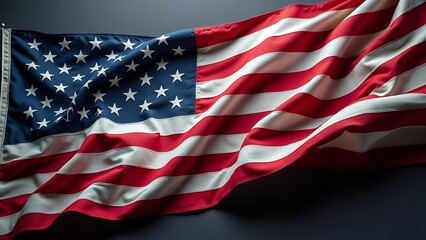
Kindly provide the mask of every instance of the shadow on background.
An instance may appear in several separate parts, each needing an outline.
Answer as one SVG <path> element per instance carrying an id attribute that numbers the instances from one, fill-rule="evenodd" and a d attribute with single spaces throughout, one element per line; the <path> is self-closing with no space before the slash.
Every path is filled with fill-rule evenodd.
<path id="1" fill-rule="evenodd" d="M 377 171 L 357 172 L 294 168 L 288 168 L 266 177 L 240 185 L 226 197 L 214 208 L 207 210 L 175 215 L 135 219 L 123 221 L 111 221 L 94 218 L 76 213 L 67 213 L 62 216 L 48 229 L 41 231 L 29 231 L 19 234 L 17 239 L 204 239 L 356 239 L 426 239 L 426 190 L 426 165 Z"/>

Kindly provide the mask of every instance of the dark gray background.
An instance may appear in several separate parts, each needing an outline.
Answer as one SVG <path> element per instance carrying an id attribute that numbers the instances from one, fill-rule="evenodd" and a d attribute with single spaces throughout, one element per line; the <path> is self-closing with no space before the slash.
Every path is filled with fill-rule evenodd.
<path id="1" fill-rule="evenodd" d="M 169 216 L 135 219 L 117 222 L 92 218 L 76 213 L 66 213 L 47 230 L 26 232 L 19 235 L 18 239 L 202 239 L 372 239 L 426 239 L 426 166 L 416 166 L 378 171 L 356 172 L 311 169 L 289 168 L 267 177 L 244 184 L 238 187 L 215 208 L 207 210 Z M 180 29 L 219 24 L 244 19 L 283 7 L 295 3 L 318 3 L 318 0 L 155 0 L 148 1 L 136 0 L 77 0 L 69 1 L 47 0 L 2 0 L 0 4 L 0 20 L 10 27 L 52 33 L 116 33 L 155 36 Z"/>

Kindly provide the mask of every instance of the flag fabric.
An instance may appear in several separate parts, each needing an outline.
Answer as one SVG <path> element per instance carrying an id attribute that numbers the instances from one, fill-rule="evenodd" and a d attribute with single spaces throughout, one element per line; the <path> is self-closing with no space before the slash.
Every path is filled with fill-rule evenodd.
<path id="1" fill-rule="evenodd" d="M 23 231 L 47 228 L 61 213 L 73 211 L 100 218 L 115 220 L 196 210 L 214 206 L 238 184 L 270 174 L 290 165 L 347 169 L 368 169 L 400 166 L 426 162 L 426 26 L 426 5 L 423 0 L 333 0 L 318 5 L 294 5 L 240 22 L 179 31 L 157 37 L 105 34 L 45 34 L 37 32 L 2 29 L 2 39 L 0 127 L 2 148 L 0 174 L 0 237 L 8 239 Z"/>

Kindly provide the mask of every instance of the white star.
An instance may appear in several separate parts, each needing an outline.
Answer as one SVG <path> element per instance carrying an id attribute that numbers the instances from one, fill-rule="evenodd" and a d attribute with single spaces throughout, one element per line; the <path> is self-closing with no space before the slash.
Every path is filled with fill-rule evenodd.
<path id="1" fill-rule="evenodd" d="M 93 82 L 93 81 L 89 79 L 82 87 L 82 88 L 86 87 L 84 88 L 90 89 L 89 84 Z"/>
<path id="2" fill-rule="evenodd" d="M 145 99 L 144 102 L 141 106 L 140 104 L 139 106 L 141 109 L 141 113 L 145 110 L 149 111 L 149 106 L 153 103 L 148 103 Z"/>
<path id="3" fill-rule="evenodd" d="M 111 87 L 115 85 L 118 87 L 119 87 L 119 83 L 118 82 L 122 79 L 117 77 L 119 76 L 117 76 L 113 79 L 108 80 L 111 82 L 110 88 Z"/>
<path id="4" fill-rule="evenodd" d="M 158 93 L 157 94 L 156 98 L 158 98 L 160 96 L 166 96 L 165 92 L 169 90 L 168 89 L 164 89 L 162 85 L 161 85 L 159 89 L 157 90 L 153 90 Z"/>
<path id="5" fill-rule="evenodd" d="M 101 66 L 102 68 L 102 65 L 98 65 L 98 63 L 94 63 L 96 64 L 92 67 L 90 67 L 91 71 L 91 73 L 95 71 L 98 71 Z"/>
<path id="6" fill-rule="evenodd" d="M 163 35 L 155 39 L 159 40 L 158 46 L 159 45 L 162 43 L 166 44 L 167 45 L 168 45 L 167 40 L 170 36 L 167 36 Z"/>
<path id="7" fill-rule="evenodd" d="M 37 65 L 33 62 L 25 64 L 29 67 L 28 68 L 27 70 L 31 70 L 29 69 L 34 68 L 36 71 L 38 66 L 39 68 L 40 66 L 41 65 Z"/>
<path id="8" fill-rule="evenodd" d="M 160 62 L 156 62 L 156 63 L 158 66 L 157 71 L 161 69 L 167 70 L 166 69 L 166 65 L 170 62 L 164 62 L 164 61 L 163 57 Z"/>
<path id="9" fill-rule="evenodd" d="M 40 74 L 42 77 L 42 81 L 45 79 L 47 79 L 51 81 L 52 80 L 51 77 L 55 75 L 49 73 L 49 71 L 44 72 L 46 73 L 40 73 Z"/>
<path id="10" fill-rule="evenodd" d="M 179 45 L 178 48 L 174 49 L 172 47 L 172 49 L 174 52 L 174 56 L 179 55 L 183 56 L 183 51 L 187 50 L 186 49 L 182 49 Z"/>
<path id="11" fill-rule="evenodd" d="M 113 62 L 120 61 L 121 62 L 126 55 L 122 55 L 124 56 L 119 56 L 115 59 L 114 60 Z"/>
<path id="12" fill-rule="evenodd" d="M 27 43 L 30 45 L 30 49 L 34 48 L 38 51 L 39 51 L 38 46 L 42 44 L 40 43 L 38 43 L 35 38 L 32 43 Z"/>
<path id="13" fill-rule="evenodd" d="M 68 112 L 65 115 L 57 117 L 57 118 L 54 122 L 56 123 L 60 121 L 61 119 L 65 121 L 65 122 L 69 122 L 70 121 L 69 117 L 70 118 L 72 111 L 73 113 L 73 108 L 71 107 L 67 109 L 62 109 L 62 107 L 60 107 L 60 109 L 56 111 L 53 112 L 55 112 L 55 116 L 57 116 L 63 114 L 64 112 Z"/>
<path id="14" fill-rule="evenodd" d="M 43 55 L 45 58 L 45 62 L 50 61 L 53 63 L 54 63 L 53 57 L 54 59 L 57 55 L 52 54 L 50 50 L 49 53 L 47 55 Z"/>
<path id="15" fill-rule="evenodd" d="M 104 110 L 102 110 L 99 108 L 97 108 L 97 110 L 95 114 L 97 115 L 101 115 L 103 111 Z"/>
<path id="16" fill-rule="evenodd" d="M 94 41 L 89 41 L 92 45 L 92 50 L 95 48 L 101 49 L 100 44 L 104 41 L 98 41 L 97 37 L 95 37 Z"/>
<path id="17" fill-rule="evenodd" d="M 80 50 L 78 55 L 74 55 L 77 59 L 76 63 L 79 63 L 81 61 L 85 63 L 86 63 L 86 60 L 85 59 L 88 55 L 83 54 L 81 50 Z"/>
<path id="18" fill-rule="evenodd" d="M 67 67 L 66 63 L 64 63 L 63 67 L 59 67 L 57 68 L 61 71 L 60 72 L 59 74 L 64 73 L 69 74 L 69 70 L 73 69 L 71 68 L 73 67 Z"/>
<path id="19" fill-rule="evenodd" d="M 34 109 L 33 110 L 31 106 L 29 106 L 28 110 L 23 112 L 26 116 L 26 119 L 28 119 L 28 117 L 33 117 L 33 113 L 39 110 Z"/>
<path id="20" fill-rule="evenodd" d="M 115 103 L 114 103 L 112 107 L 108 106 L 109 109 L 110 107 L 111 113 L 111 114 L 114 113 L 118 116 L 119 116 L 119 113 L 118 113 L 121 109 L 122 108 L 118 108 Z"/>
<path id="21" fill-rule="evenodd" d="M 148 57 L 152 59 L 152 53 L 156 52 L 154 51 L 156 50 L 150 50 L 149 45 L 147 45 L 145 50 L 143 49 L 139 51 L 142 51 L 144 54 L 143 58 L 144 60 L 147 56 Z"/>
<path id="22" fill-rule="evenodd" d="M 142 80 L 141 86 L 144 86 L 142 85 L 146 84 L 150 85 L 150 80 L 154 77 L 149 77 L 147 73 L 145 73 L 144 77 L 138 79 Z"/>
<path id="23" fill-rule="evenodd" d="M 138 92 L 132 92 L 131 88 L 130 87 L 127 93 L 123 93 L 126 97 L 126 102 L 130 99 L 134 100 L 135 101 L 134 95 Z"/>
<path id="24" fill-rule="evenodd" d="M 125 48 L 124 47 L 124 51 L 127 49 L 133 49 L 133 46 L 136 44 L 129 41 L 131 40 L 127 39 L 127 42 L 121 42 L 123 43 Z"/>
<path id="25" fill-rule="evenodd" d="M 173 76 L 173 83 L 177 80 L 182 82 L 182 81 L 181 77 L 186 73 L 179 73 L 179 70 L 177 70 L 175 74 L 170 75 L 172 78 Z"/>
<path id="26" fill-rule="evenodd" d="M 178 99 L 177 95 L 174 100 L 168 102 L 172 103 L 172 107 L 171 107 L 172 109 L 177 106 L 180 108 L 181 107 L 180 102 L 184 101 L 182 100 L 184 99 Z"/>
<path id="27" fill-rule="evenodd" d="M 133 60 L 132 61 L 130 65 L 124 65 L 128 68 L 127 71 L 128 71 L 132 70 L 136 72 L 136 67 L 140 65 L 139 64 L 135 64 Z"/>
<path id="28" fill-rule="evenodd" d="M 107 61 L 117 59 L 115 58 L 119 55 L 118 54 L 114 54 L 114 51 L 110 51 L 112 52 L 108 55 L 105 56 L 108 57 Z"/>
<path id="29" fill-rule="evenodd" d="M 102 67 L 102 69 L 98 71 L 98 72 L 97 76 L 104 75 L 102 76 L 106 76 L 106 70 L 110 69 L 108 68 L 110 67 L 106 68 Z"/>
<path id="30" fill-rule="evenodd" d="M 54 122 L 54 123 L 58 123 L 62 118 L 63 117 L 59 117 L 55 119 Z"/>
<path id="31" fill-rule="evenodd" d="M 75 76 L 72 76 L 73 80 L 73 82 L 78 81 L 82 81 L 82 78 L 86 76 L 85 75 L 81 75 L 79 74 Z"/>
<path id="32" fill-rule="evenodd" d="M 46 121 L 45 117 L 43 120 L 44 121 L 38 122 L 36 123 L 40 125 L 39 128 L 40 129 L 43 127 L 47 127 L 47 124 L 51 121 Z"/>
<path id="33" fill-rule="evenodd" d="M 45 107 L 51 108 L 51 107 L 50 103 L 54 100 L 52 99 L 48 99 L 47 95 L 46 97 L 45 95 L 45 100 L 40 102 L 42 103 L 43 106 L 42 107 L 43 110 Z"/>
<path id="34" fill-rule="evenodd" d="M 71 96 L 68 97 L 71 99 L 71 103 L 75 105 L 76 103 L 75 102 L 77 95 L 77 94 L 75 91 L 74 94 Z"/>
<path id="35" fill-rule="evenodd" d="M 38 88 L 34 88 L 34 87 L 32 84 L 31 87 L 29 89 L 25 89 L 28 93 L 27 92 L 27 96 L 34 95 L 32 96 L 36 96 L 35 92 L 37 92 L 35 91 L 39 89 Z"/>
<path id="36" fill-rule="evenodd" d="M 80 121 L 84 119 L 84 118 L 88 118 L 88 117 L 87 113 L 91 111 L 90 110 L 86 110 L 84 106 L 83 109 L 81 111 L 77 111 L 78 114 L 80 114 Z"/>
<path id="37" fill-rule="evenodd" d="M 53 112 L 55 112 L 55 116 L 61 115 L 62 113 L 66 112 L 66 109 L 62 109 L 62 107 L 60 107 L 60 109 L 56 111 Z"/>
<path id="38" fill-rule="evenodd" d="M 66 49 L 70 50 L 69 45 L 72 41 L 67 41 L 65 37 L 64 37 L 62 42 L 57 43 L 61 45 L 61 51 L 66 48 Z"/>
<path id="39" fill-rule="evenodd" d="M 65 88 L 69 87 L 68 86 L 64 86 L 61 82 L 60 85 L 54 85 L 55 89 L 56 87 L 56 92 L 55 93 L 59 92 L 60 91 L 64 92 L 65 94 Z"/>
<path id="40" fill-rule="evenodd" d="M 107 95 L 105 93 L 101 93 L 99 89 L 97 92 L 97 93 L 92 94 L 95 98 L 94 102 L 98 101 L 99 100 L 103 102 L 103 96 Z"/>

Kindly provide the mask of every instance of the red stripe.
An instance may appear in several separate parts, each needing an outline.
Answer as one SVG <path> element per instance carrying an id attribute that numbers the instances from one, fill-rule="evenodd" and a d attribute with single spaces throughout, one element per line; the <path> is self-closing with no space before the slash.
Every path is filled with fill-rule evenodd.
<path id="1" fill-rule="evenodd" d="M 230 75 L 245 65 L 250 60 L 263 54 L 271 52 L 308 52 L 317 50 L 323 47 L 331 41 L 339 37 L 346 36 L 354 36 L 368 34 L 381 31 L 387 27 L 392 17 L 391 13 L 394 11 L 394 7 L 372 13 L 364 14 L 346 20 L 337 26 L 337 28 L 331 31 L 317 32 L 298 32 L 287 34 L 282 36 L 270 37 L 252 49 L 248 51 L 229 58 L 223 61 L 209 65 L 197 67 L 197 81 L 200 82 L 215 79 L 223 78 Z M 373 20 L 376 24 L 370 24 Z"/>
<path id="2" fill-rule="evenodd" d="M 240 37 L 245 36 L 265 28 L 276 23 L 285 18 L 313 18 L 323 13 L 330 11 L 348 9 L 358 7 L 365 0 L 356 0 L 352 1 L 340 0 L 334 0 L 322 4 L 310 5 L 292 5 L 276 11 L 238 22 L 213 26 L 198 28 L 194 29 L 197 36 L 197 47 L 201 48 L 213 45 L 219 43 L 235 39 Z M 211 37 L 213 33 L 216 37 Z"/>
<path id="3" fill-rule="evenodd" d="M 21 210 L 31 195 L 32 194 L 23 194 L 25 195 L 21 195 L 10 198 L 4 199 L 0 199 L 0 217 L 7 216 L 15 213 Z"/>
<path id="4" fill-rule="evenodd" d="M 423 86 L 418 88 L 411 91 L 409 92 L 412 93 L 421 93 L 426 94 L 426 85 Z"/>
<path id="5" fill-rule="evenodd" d="M 25 161 L 27 160 L 19 161 L 21 160 L 5 163 L 1 165 L 0 178 L 1 181 L 12 181 L 15 179 L 33 175 L 39 173 L 44 173 L 55 172 L 59 170 L 63 165 L 77 153 L 77 151 L 70 152 L 38 157 L 32 158 L 31 161 Z"/>
<path id="6" fill-rule="evenodd" d="M 301 140 L 305 138 L 315 130 L 313 129 L 302 130 L 294 131 L 281 131 L 266 129 L 258 128 L 252 130 L 249 135 L 245 140 L 243 146 L 250 144 L 250 145 L 269 146 L 281 146 L 290 144 Z"/>

